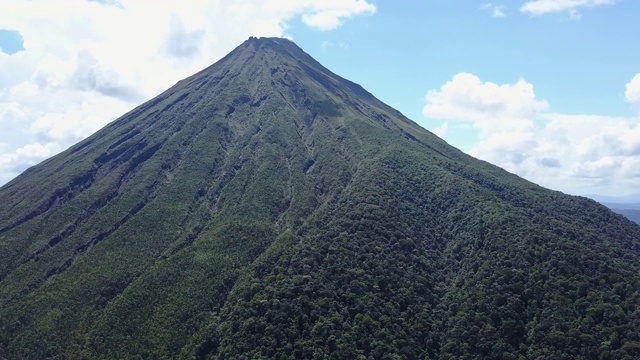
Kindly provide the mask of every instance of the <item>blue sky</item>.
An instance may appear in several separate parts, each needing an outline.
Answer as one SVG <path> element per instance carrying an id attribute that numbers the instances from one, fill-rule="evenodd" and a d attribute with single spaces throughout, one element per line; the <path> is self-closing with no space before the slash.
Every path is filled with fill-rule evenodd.
<path id="1" fill-rule="evenodd" d="M 0 29 L 0 50 L 6 54 L 11 55 L 24 49 L 23 44 L 23 40 L 19 32 L 11 30 Z"/>
<path id="2" fill-rule="evenodd" d="M 140 0 L 101 1 L 69 0 L 63 10 L 44 0 L 26 6 L 23 1 L 2 1 L 0 9 L 0 69 L 0 185 L 28 167 L 64 149 L 176 82 L 224 56 L 249 36 L 288 36 L 329 69 L 359 84 L 390 105 L 460 149 L 542 185 L 573 194 L 596 194 L 619 196 L 637 193 L 640 176 L 640 49 L 637 44 L 640 3 L 634 0 L 544 0 L 476 1 L 304 0 L 195 0 L 185 4 Z"/>

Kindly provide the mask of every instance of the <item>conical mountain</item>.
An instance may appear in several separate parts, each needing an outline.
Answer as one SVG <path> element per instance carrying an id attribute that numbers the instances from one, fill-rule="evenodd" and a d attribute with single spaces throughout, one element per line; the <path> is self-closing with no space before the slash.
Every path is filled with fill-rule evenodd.
<path id="1" fill-rule="evenodd" d="M 638 359 L 640 350 L 640 227 L 590 200 L 544 189 L 494 166 L 465 155 L 383 103 L 357 85 L 332 73 L 287 39 L 251 38 L 216 64 L 180 82 L 156 98 L 136 108 L 70 149 L 33 167 L 0 189 L 0 358 L 59 358 L 366 359 Z"/>

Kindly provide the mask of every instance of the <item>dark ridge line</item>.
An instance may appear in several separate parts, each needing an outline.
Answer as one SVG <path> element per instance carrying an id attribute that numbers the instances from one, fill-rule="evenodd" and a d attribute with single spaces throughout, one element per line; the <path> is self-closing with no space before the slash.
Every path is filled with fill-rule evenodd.
<path id="1" fill-rule="evenodd" d="M 73 179 L 66 188 L 57 189 L 53 195 L 49 197 L 49 200 L 43 203 L 37 208 L 13 224 L 0 229 L 0 234 L 8 231 L 34 218 L 58 207 L 64 204 L 79 195 L 91 186 L 95 180 L 96 175 L 104 163 L 97 160 L 105 154 L 103 154 L 93 161 L 96 166 L 86 173 Z M 133 164 L 126 169 L 124 173 L 130 173 L 139 164 L 147 160 L 160 148 L 161 144 L 157 144 L 139 155 L 133 158 Z M 137 146 L 129 151 L 133 156 L 137 148 L 145 146 L 144 142 L 142 146 Z M 128 158 L 119 163 L 123 163 L 132 158 Z M 112 159 L 107 157 L 107 162 Z M 113 168 L 118 167 L 116 164 Z"/>
<path id="2" fill-rule="evenodd" d="M 260 107 L 262 102 L 266 100 L 268 98 L 267 95 L 263 95 L 258 99 L 250 104 L 251 107 Z"/>
<path id="3" fill-rule="evenodd" d="M 187 235 L 183 241 L 179 243 L 176 247 L 172 249 L 168 255 L 161 257 L 162 258 L 167 258 L 170 256 L 174 255 L 191 245 L 198 237 L 201 234 L 205 227 L 200 221 Z"/>
<path id="4" fill-rule="evenodd" d="M 35 259 L 36 261 L 43 254 L 70 236 L 98 211 L 106 206 L 119 195 L 119 191 L 121 187 L 122 182 L 133 173 L 135 174 L 135 168 L 146 161 L 148 158 L 139 163 L 135 163 L 130 165 L 130 167 L 125 170 L 114 190 L 99 198 L 71 225 L 67 227 L 64 231 L 50 239 L 47 243 L 35 252 L 24 258 L 20 261 L 20 265 L 25 264 Z M 149 150 L 153 150 L 152 146 Z"/>
<path id="5" fill-rule="evenodd" d="M 155 199 L 163 183 L 161 179 L 167 177 L 167 171 L 164 168 L 151 186 L 151 191 L 145 200 L 137 203 L 129 212 L 129 213 L 114 224 L 106 231 L 102 232 L 93 238 L 88 242 L 82 245 L 77 246 L 73 254 L 62 266 L 54 268 L 48 271 L 44 280 L 47 281 L 50 277 L 65 271 L 74 263 L 76 259 L 87 251 L 87 250 L 96 245 L 116 231 Z M 127 168 L 133 171 L 137 167 L 143 163 L 155 153 L 160 148 L 161 144 L 157 144 L 136 158 L 144 159 L 141 163 L 133 164 Z M 142 155 L 145 155 L 148 154 L 146 158 Z"/>
<path id="6" fill-rule="evenodd" d="M 55 267 L 49 270 L 45 275 L 45 281 L 55 275 L 65 271 L 66 270 L 73 264 L 74 260 L 73 256 L 72 258 L 68 258 L 63 264 L 57 267 Z"/>
<path id="7" fill-rule="evenodd" d="M 98 211 L 109 204 L 112 200 L 118 196 L 119 192 L 115 190 L 110 192 L 105 196 L 98 198 L 73 224 L 68 226 L 65 230 L 52 238 L 43 246 L 35 252 L 20 261 L 20 265 L 25 264 L 35 259 L 37 261 L 39 256 L 52 248 L 66 238 L 73 234 L 73 232 L 81 226 Z"/>
<path id="8" fill-rule="evenodd" d="M 229 105 L 227 112 L 225 114 L 225 118 L 229 118 L 235 111 L 235 107 L 231 105 Z"/>
<path id="9" fill-rule="evenodd" d="M 308 172 L 310 168 L 314 165 L 315 161 L 314 159 L 307 159 L 303 165 L 303 172 L 306 173 Z"/>
<path id="10" fill-rule="evenodd" d="M 140 129 L 134 128 L 129 130 L 124 134 L 125 135 L 121 134 L 122 137 L 114 143 L 110 145 L 109 144 L 108 150 L 115 148 L 121 144 L 141 133 Z"/>
<path id="11" fill-rule="evenodd" d="M 192 244 L 202 232 L 206 226 L 206 223 L 210 222 L 215 216 L 215 208 L 209 211 L 204 220 L 196 220 L 196 224 L 189 232 L 183 241 L 176 239 L 177 244 L 166 253 L 160 254 L 160 259 L 165 259 L 177 253 Z M 206 200 L 210 203 L 215 199 L 216 203 L 219 198 L 223 187 L 229 182 L 222 184 L 223 178 L 221 178 L 217 188 L 214 192 L 214 196 L 208 196 L 210 192 L 209 187 L 201 186 L 197 192 L 196 197 L 189 206 L 190 211 L 181 222 L 181 227 L 187 227 L 189 217 L 197 212 L 202 205 Z M 232 139 L 231 131 L 227 127 L 216 124 L 221 133 L 218 139 L 219 148 L 224 155 L 220 161 L 216 161 L 214 165 L 209 172 L 209 176 L 215 176 L 216 172 L 226 174 L 223 169 L 229 156 L 226 150 L 227 146 L 224 142 L 230 143 Z M 195 136 L 193 141 L 199 137 L 201 133 L 205 131 L 204 127 L 197 136 Z M 231 178 L 235 177 L 234 173 Z"/>
<path id="12" fill-rule="evenodd" d="M 234 106 L 238 106 L 243 105 L 247 103 L 251 102 L 251 98 L 248 95 L 244 94 L 246 95 L 242 95 L 234 100 L 232 103 Z"/>
<path id="13" fill-rule="evenodd" d="M 372 94 L 367 91 L 360 85 L 343 78 L 326 69 L 320 65 L 320 68 L 310 67 L 306 62 L 299 61 L 300 67 L 313 79 L 317 81 L 328 89 L 331 93 L 336 94 L 340 89 L 335 83 L 345 86 L 359 98 L 364 100 L 368 104 L 372 105 L 379 101 Z"/>
<path id="14" fill-rule="evenodd" d="M 180 95 L 177 99 L 174 100 L 170 103 L 166 105 L 165 106 L 160 112 L 163 113 L 166 111 L 168 111 L 173 107 L 179 104 L 180 103 L 189 96 L 189 92 L 184 92 L 184 93 Z M 167 99 L 174 94 L 170 94 L 172 95 L 167 96 L 166 100 Z"/>
<path id="15" fill-rule="evenodd" d="M 144 149 L 147 145 L 146 140 L 142 140 L 136 144 L 132 146 L 116 148 L 112 151 L 109 151 L 101 154 L 93 160 L 93 163 L 100 168 L 105 164 L 113 160 L 119 160 L 114 164 L 112 164 L 111 168 L 114 168 L 123 163 L 129 160 L 138 152 Z"/>
<path id="16" fill-rule="evenodd" d="M 70 148 L 70 154 L 72 154 L 76 153 L 90 145 L 92 145 L 95 141 L 97 139 L 92 136 L 93 137 L 89 138 L 82 142 L 78 144 L 77 144 Z"/>
<path id="17" fill-rule="evenodd" d="M 12 224 L 0 229 L 0 234 L 8 231 L 42 214 L 59 206 L 66 200 L 62 197 L 71 194 L 67 200 L 67 201 L 81 193 L 89 187 L 90 187 L 94 180 L 97 169 L 93 168 L 81 176 L 79 176 L 74 178 L 66 188 L 58 189 L 50 196 L 48 200 L 42 203 L 35 209 L 21 219 Z M 74 194 L 74 190 L 79 189 L 79 191 Z"/>
<path id="18" fill-rule="evenodd" d="M 119 157 L 123 154 L 130 154 L 130 156 L 126 157 L 113 166 L 112 169 L 131 159 L 135 153 L 145 147 L 147 143 L 141 142 L 132 148 L 117 150 L 110 154 L 104 153 L 99 156 L 93 162 L 96 167 L 93 168 L 83 175 L 76 177 L 64 188 L 59 188 L 49 198 L 49 200 L 43 203 L 34 210 L 18 221 L 1 229 L 0 234 L 8 231 L 34 218 L 58 207 L 71 200 L 82 193 L 92 185 L 95 180 L 96 175 L 103 165 L 108 162 Z M 126 172 L 131 172 L 128 168 Z"/>
<path id="19" fill-rule="evenodd" d="M 155 196 L 143 202 L 139 202 L 129 211 L 130 212 L 112 225 L 109 229 L 105 231 L 100 233 L 94 237 L 88 242 L 84 244 L 77 246 L 75 250 L 75 254 L 79 255 L 85 252 L 91 247 L 93 247 L 119 229 L 123 225 L 127 222 L 141 210 L 151 201 L 155 198 Z"/>
<path id="20" fill-rule="evenodd" d="M 235 108 L 251 102 L 251 98 L 250 97 L 246 95 L 242 95 L 234 100 L 233 101 L 231 105 L 228 105 L 228 109 L 225 115 L 225 118 L 229 118 L 235 111 L 237 109 Z"/>
<path id="21" fill-rule="evenodd" d="M 77 257 L 81 255 L 92 246 L 94 246 L 116 231 L 130 219 L 146 206 L 154 198 L 150 198 L 145 202 L 140 202 L 126 215 L 113 225 L 106 231 L 99 234 L 87 243 L 76 247 L 75 251 L 72 256 L 67 259 L 62 265 L 51 269 L 45 274 L 44 279 L 45 282 L 53 276 L 61 273 L 67 270 L 75 261 Z"/>
<path id="22" fill-rule="evenodd" d="M 414 142 L 415 142 L 425 148 L 441 156 L 446 159 L 451 160 L 455 160 L 452 157 L 445 154 L 439 150 L 432 146 L 417 138 L 417 137 L 401 128 L 402 127 L 397 127 L 399 130 L 402 136 Z"/>
<path id="23" fill-rule="evenodd" d="M 133 172 L 140 166 L 148 160 L 161 148 L 162 144 L 160 143 L 155 145 L 145 150 L 145 151 L 131 159 L 131 163 L 129 165 L 125 170 L 125 174 L 129 174 Z"/>

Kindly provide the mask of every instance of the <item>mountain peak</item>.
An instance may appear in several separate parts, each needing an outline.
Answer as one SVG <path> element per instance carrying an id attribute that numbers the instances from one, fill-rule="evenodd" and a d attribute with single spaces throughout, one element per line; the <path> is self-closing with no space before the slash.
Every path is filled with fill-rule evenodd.
<path id="1" fill-rule="evenodd" d="M 251 37 L 244 42 L 222 59 L 208 69 L 219 67 L 228 62 L 232 62 L 241 68 L 254 68 L 269 69 L 272 75 L 282 75 L 286 73 L 290 75 L 296 75 L 296 73 L 307 72 L 309 76 L 316 77 L 322 77 L 344 82 L 348 81 L 331 72 L 319 63 L 305 52 L 291 40 L 285 38 L 269 37 Z"/>
<path id="2" fill-rule="evenodd" d="M 276 44 L 280 45 L 285 44 L 295 45 L 296 44 L 292 41 L 286 38 L 274 37 L 260 37 L 250 36 L 243 44 L 249 43 L 258 44 Z"/>
<path id="3" fill-rule="evenodd" d="M 257 49 L 261 49 L 264 47 L 270 47 L 276 51 L 287 52 L 293 51 L 298 52 L 304 52 L 296 43 L 291 40 L 286 38 L 274 37 L 255 37 L 251 36 L 238 47 L 240 48 L 248 46 L 253 46 Z"/>
<path id="4" fill-rule="evenodd" d="M 172 89 L 179 93 L 178 97 L 200 92 L 204 83 L 209 92 L 219 92 L 226 96 L 237 94 L 236 98 L 227 99 L 228 114 L 232 114 L 240 106 L 244 104 L 255 107 L 267 100 L 282 101 L 285 106 L 307 119 L 305 127 L 310 127 L 315 118 L 334 118 L 342 114 L 342 110 L 349 109 L 364 115 L 375 113 L 379 115 L 369 119 L 383 126 L 401 131 L 404 136 L 415 138 L 420 133 L 424 133 L 423 129 L 394 109 L 381 102 L 359 85 L 332 72 L 319 63 L 290 40 L 282 38 L 262 37 L 263 38 L 250 37 L 221 60 L 200 72 L 180 82 Z M 439 138 L 432 136 L 429 141 L 443 143 Z M 224 103 L 220 97 L 218 104 Z"/>

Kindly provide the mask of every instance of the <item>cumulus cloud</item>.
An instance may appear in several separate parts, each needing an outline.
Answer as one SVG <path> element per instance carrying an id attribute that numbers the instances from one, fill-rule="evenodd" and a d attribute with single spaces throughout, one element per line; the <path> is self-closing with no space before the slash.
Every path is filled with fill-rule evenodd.
<path id="1" fill-rule="evenodd" d="M 449 124 L 446 122 L 441 125 L 433 129 L 432 132 L 437 136 L 441 138 L 444 138 L 447 134 L 449 130 Z"/>
<path id="2" fill-rule="evenodd" d="M 38 143 L 31 143 L 16 149 L 13 151 L 8 151 L 8 146 L 5 144 L 0 144 L 0 169 L 3 169 L 0 173 L 0 182 L 4 183 L 10 180 L 29 167 L 38 163 L 43 159 L 51 156 L 57 153 L 61 150 L 57 144 L 52 142 L 44 144 Z"/>
<path id="3" fill-rule="evenodd" d="M 204 39 L 205 32 L 204 28 L 195 29 L 190 31 L 186 29 L 181 19 L 175 16 L 170 20 L 169 32 L 166 38 L 165 47 L 167 55 L 178 57 L 192 57 L 200 49 L 202 40 Z"/>
<path id="4" fill-rule="evenodd" d="M 626 84 L 625 100 L 629 103 L 635 107 L 640 110 L 640 73 L 636 74 L 630 82 Z"/>
<path id="5" fill-rule="evenodd" d="M 72 89 L 84 91 L 95 91 L 105 96 L 118 98 L 126 101 L 129 100 L 135 102 L 143 101 L 144 97 L 133 84 L 127 84 L 122 81 L 118 73 L 115 69 L 103 69 L 93 55 L 89 52 L 84 50 L 77 53 L 76 68 L 69 78 L 69 85 Z M 54 76 L 57 72 L 53 72 Z"/>
<path id="6" fill-rule="evenodd" d="M 640 175 L 640 118 L 620 118 L 596 115 L 573 115 L 552 113 L 548 103 L 536 96 L 533 85 L 522 79 L 513 84 L 498 84 L 482 81 L 473 74 L 459 73 L 439 89 L 428 91 L 423 114 L 434 121 L 448 120 L 450 124 L 448 131 L 452 138 L 459 124 L 470 124 L 479 131 L 478 140 L 469 151 L 471 155 L 488 161 L 535 182 L 551 188 L 578 193 L 599 193 L 617 195 L 636 191 Z M 627 86 L 626 100 L 633 104 L 638 98 L 635 94 L 637 75 Z"/>
<path id="7" fill-rule="evenodd" d="M 430 90 L 426 96 L 427 104 L 423 110 L 423 114 L 428 117 L 471 122 L 475 127 L 484 131 L 499 129 L 530 128 L 532 124 L 532 117 L 548 108 L 548 102 L 536 98 L 532 85 L 521 79 L 514 84 L 506 84 L 500 85 L 490 82 L 483 82 L 475 75 L 467 73 L 458 73 L 438 90 Z"/>
<path id="8" fill-rule="evenodd" d="M 343 20 L 351 17 L 356 14 L 371 14 L 375 13 L 376 9 L 375 5 L 363 0 L 359 0 L 343 2 L 334 0 L 326 2 L 328 6 L 314 9 L 311 13 L 307 13 L 302 16 L 303 22 L 309 26 L 317 28 L 321 30 L 329 30 L 334 29 L 340 26 Z"/>
<path id="9" fill-rule="evenodd" d="M 10 55 L 0 51 L 0 185 L 31 164 L 50 156 L 82 139 L 137 105 L 166 89 L 179 80 L 213 63 L 250 36 L 287 36 L 287 23 L 299 17 L 308 26 L 323 30 L 334 29 L 353 16 L 375 14 L 376 6 L 369 0 L 197 0 L 182 2 L 143 0 L 67 0 L 63 5 L 45 0 L 5 0 L 0 3 L 0 22 L 3 28 L 15 30 L 22 36 L 24 50 Z"/>
<path id="10" fill-rule="evenodd" d="M 541 157 L 538 161 L 539 164 L 544 167 L 553 168 L 557 168 L 561 167 L 561 164 L 559 160 L 555 158 L 551 157 Z"/>
<path id="11" fill-rule="evenodd" d="M 569 13 L 572 18 L 579 18 L 580 16 L 578 12 L 577 12 L 579 8 L 588 7 L 594 7 L 613 4 L 616 0 L 533 0 L 525 3 L 520 7 L 520 11 L 534 15 L 542 15 L 550 13 L 566 12 Z"/>

